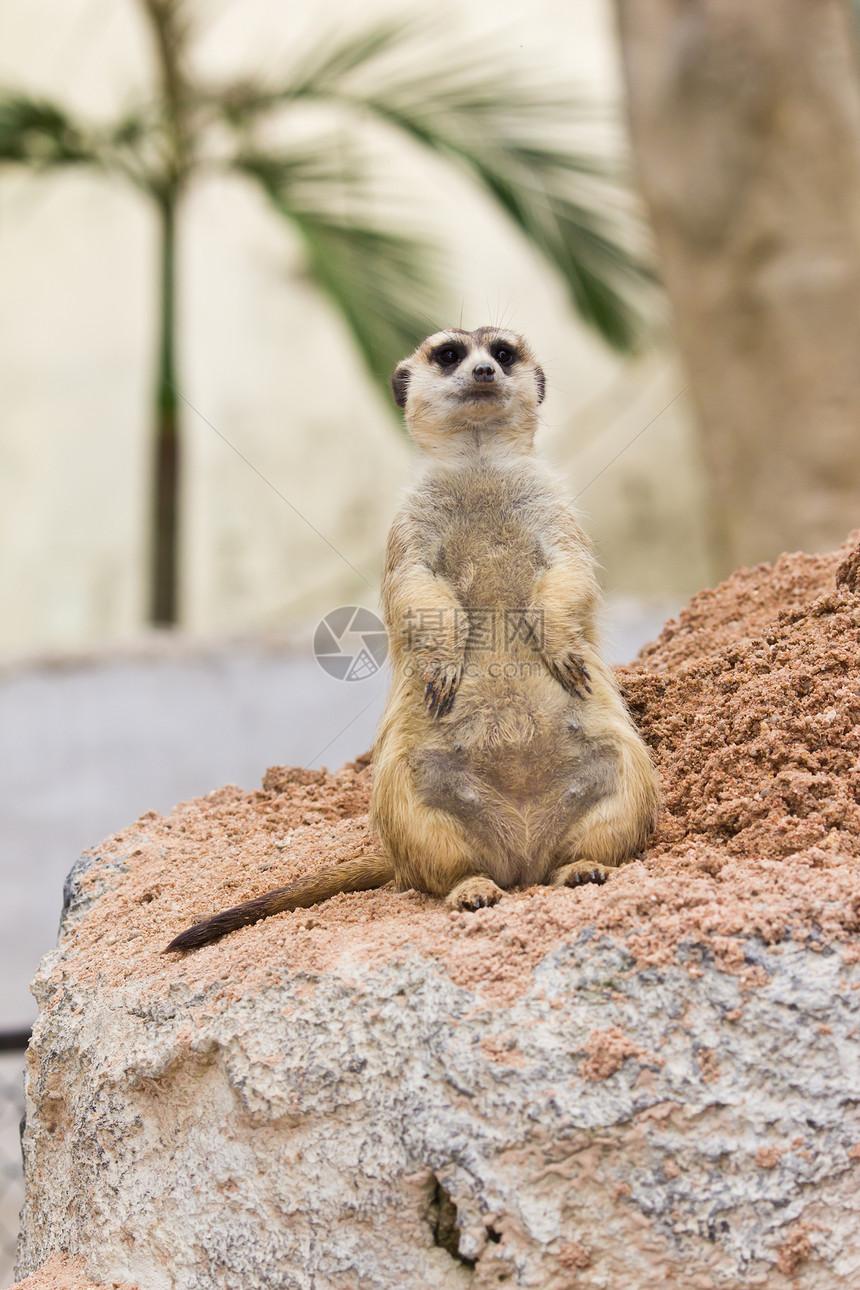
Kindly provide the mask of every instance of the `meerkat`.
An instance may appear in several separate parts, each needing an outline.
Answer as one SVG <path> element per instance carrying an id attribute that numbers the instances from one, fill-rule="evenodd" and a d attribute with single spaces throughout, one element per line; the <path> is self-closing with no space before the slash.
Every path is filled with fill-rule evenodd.
<path id="1" fill-rule="evenodd" d="M 599 649 L 596 619 L 601 599 L 592 546 L 574 516 L 560 479 L 535 454 L 534 441 L 545 376 L 523 338 L 502 328 L 438 331 L 396 369 L 391 386 L 418 452 L 417 475 L 394 520 L 387 546 L 381 595 L 392 671 L 389 696 L 374 743 L 371 822 L 380 850 L 322 870 L 187 929 L 167 949 L 188 950 L 276 912 L 309 906 L 342 891 L 370 890 L 393 881 L 399 891 L 414 889 L 443 899 L 455 910 L 472 910 L 495 904 L 509 889 L 539 884 L 561 887 L 601 881 L 645 846 L 654 827 L 659 800 L 655 769 Z"/>

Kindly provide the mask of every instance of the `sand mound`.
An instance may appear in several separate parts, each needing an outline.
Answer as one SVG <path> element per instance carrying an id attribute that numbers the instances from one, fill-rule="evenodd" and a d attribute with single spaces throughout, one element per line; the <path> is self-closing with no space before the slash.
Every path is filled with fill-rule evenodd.
<path id="1" fill-rule="evenodd" d="M 380 961 L 412 948 L 441 959 L 454 980 L 504 998 L 529 987 L 532 969 L 552 946 L 587 927 L 621 936 L 639 963 L 673 962 L 681 945 L 716 955 L 722 966 L 753 978 L 738 938 L 753 935 L 771 943 L 791 936 L 815 947 L 849 938 L 860 923 L 860 533 L 830 556 L 785 555 L 774 565 L 739 571 L 715 590 L 700 593 L 635 664 L 619 672 L 625 695 L 660 768 L 665 807 L 655 842 L 644 858 L 621 868 L 605 886 L 558 892 L 535 888 L 513 894 L 493 909 L 455 916 L 430 897 L 386 891 L 342 895 L 315 909 L 279 915 L 185 958 L 159 954 L 175 933 L 201 917 L 280 885 L 315 867 L 361 854 L 370 844 L 367 814 L 372 769 L 364 757 L 333 774 L 274 767 L 256 793 L 229 787 L 178 807 L 167 819 L 150 814 L 99 847 L 77 878 L 77 906 L 86 904 L 87 893 L 104 893 L 92 918 L 84 910 L 70 953 L 77 974 L 118 982 L 142 973 L 169 988 L 171 980 L 222 981 L 230 993 L 250 991 L 280 964 L 313 971 L 350 959 Z"/>
<path id="2" fill-rule="evenodd" d="M 820 555 L 785 553 L 772 565 L 764 563 L 752 569 L 740 568 L 716 588 L 699 591 L 676 618 L 668 620 L 657 640 L 641 649 L 637 661 L 654 672 L 675 672 L 685 664 L 714 654 L 726 646 L 756 637 L 779 615 L 797 611 L 813 600 L 834 590 L 837 571 L 852 555 L 856 562 L 860 533 L 857 529 L 836 551 Z"/>
<path id="3" fill-rule="evenodd" d="M 702 931 L 755 934 L 770 942 L 787 936 L 824 942 L 860 927 L 860 871 L 854 862 L 860 851 L 860 532 L 829 556 L 784 555 L 775 565 L 739 571 L 714 591 L 700 593 L 632 667 L 619 670 L 627 700 L 660 768 L 665 808 L 646 865 L 674 883 L 683 872 L 698 870 L 712 879 L 707 891 L 687 892 L 691 902 L 702 897 L 706 912 L 697 913 L 672 897 L 683 923 L 699 924 Z"/>

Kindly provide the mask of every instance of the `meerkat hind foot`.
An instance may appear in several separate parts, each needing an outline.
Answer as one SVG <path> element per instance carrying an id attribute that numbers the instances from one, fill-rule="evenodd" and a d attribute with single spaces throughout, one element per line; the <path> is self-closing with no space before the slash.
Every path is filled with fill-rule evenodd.
<path id="1" fill-rule="evenodd" d="M 467 878 L 458 883 L 446 897 L 446 902 L 453 910 L 474 910 L 496 904 L 504 894 L 503 890 L 487 877 L 476 875 Z"/>
<path id="2" fill-rule="evenodd" d="M 586 883 L 595 883 L 602 884 L 613 871 L 612 867 L 588 860 L 580 860 L 562 866 L 553 873 L 550 879 L 551 887 L 576 886 Z"/>

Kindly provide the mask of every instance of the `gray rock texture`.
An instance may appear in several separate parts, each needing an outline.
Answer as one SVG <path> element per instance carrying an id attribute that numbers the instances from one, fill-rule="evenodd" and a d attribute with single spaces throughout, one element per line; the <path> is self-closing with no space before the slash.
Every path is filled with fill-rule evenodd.
<path id="1" fill-rule="evenodd" d="M 324 971 L 299 970 L 280 959 L 273 924 L 237 934 L 274 947 L 253 987 L 218 977 L 220 946 L 209 947 L 167 985 L 151 971 L 114 978 L 79 951 L 81 927 L 94 922 L 128 862 L 116 857 L 72 872 L 60 946 L 44 960 L 34 985 L 40 1013 L 29 1058 L 25 1144 L 27 1192 L 17 1274 L 23 1278 L 59 1252 L 81 1259 L 94 1282 L 132 1282 L 147 1290 L 461 1290 L 490 1286 L 648 1290 L 654 1287 L 832 1290 L 860 1286 L 860 967 L 847 949 L 746 941 L 732 972 L 701 945 L 685 944 L 672 965 L 641 967 L 618 939 L 586 929 L 550 949 L 530 973 L 526 989 L 507 997 L 458 984 L 437 957 L 409 947 L 377 962 L 347 952 Z M 501 938 L 514 898 L 482 916 Z M 103 928 L 105 942 L 125 934 L 112 915 Z"/>

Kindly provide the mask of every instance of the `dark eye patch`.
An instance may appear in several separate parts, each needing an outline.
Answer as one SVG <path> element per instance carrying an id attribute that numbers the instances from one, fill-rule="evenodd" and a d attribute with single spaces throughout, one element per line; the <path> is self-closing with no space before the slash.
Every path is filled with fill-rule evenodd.
<path id="1" fill-rule="evenodd" d="M 499 343 L 492 346 L 492 351 L 493 355 L 503 368 L 511 366 L 517 360 L 518 356 L 516 349 L 509 345 Z"/>
<path id="2" fill-rule="evenodd" d="M 431 355 L 431 359 L 444 369 L 454 369 L 462 360 L 466 351 L 460 344 L 445 343 L 436 347 Z"/>

